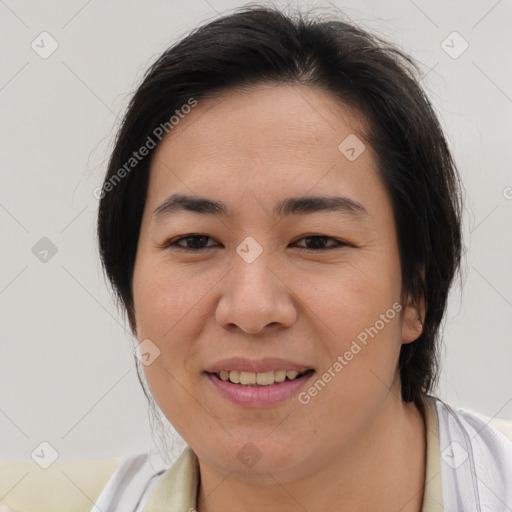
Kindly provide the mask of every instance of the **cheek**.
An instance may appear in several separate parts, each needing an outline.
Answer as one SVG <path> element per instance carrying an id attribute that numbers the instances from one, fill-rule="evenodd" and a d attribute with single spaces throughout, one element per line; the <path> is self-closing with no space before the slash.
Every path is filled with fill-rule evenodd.
<path id="1" fill-rule="evenodd" d="M 135 316 L 137 324 L 139 340 L 145 337 L 153 337 L 157 340 L 164 341 L 175 338 L 180 331 L 190 320 L 192 313 L 196 319 L 201 310 L 201 298 L 207 288 L 207 283 L 201 282 L 201 278 L 189 271 L 174 268 L 166 262 L 148 262 L 135 267 L 133 288 Z"/>
<path id="2" fill-rule="evenodd" d="M 322 285 L 316 286 L 313 292 L 308 299 L 314 310 L 321 312 L 322 318 L 331 329 L 331 334 L 345 342 L 355 338 L 361 333 L 364 340 L 364 331 L 378 322 L 379 331 L 385 331 L 387 335 L 393 333 L 393 338 L 400 332 L 400 328 L 397 315 L 393 305 L 400 302 L 401 280 L 395 264 L 386 266 L 379 262 L 373 263 L 362 260 L 347 267 L 341 268 L 337 275 L 326 276 Z M 385 329 L 382 329 L 381 315 L 385 315 Z"/>
<path id="3" fill-rule="evenodd" d="M 190 361 L 194 361 L 193 353 L 197 348 L 194 342 L 200 335 L 200 327 L 204 304 L 200 299 L 204 294 L 204 289 L 185 272 L 171 272 L 170 265 L 156 262 L 148 263 L 135 268 L 133 287 L 136 325 L 138 342 L 148 339 L 159 349 L 159 356 L 149 365 L 143 367 L 147 383 L 156 402 L 166 416 L 180 433 L 181 418 L 200 414 L 200 410 L 195 410 L 195 401 L 190 399 L 195 384 L 193 370 L 187 366 Z"/>
<path id="4" fill-rule="evenodd" d="M 152 396 L 161 411 L 174 428 L 188 443 L 203 436 L 205 429 L 212 428 L 208 423 L 208 418 L 204 418 L 204 410 L 199 396 L 194 388 L 194 382 L 189 380 L 187 373 L 183 371 L 183 366 L 177 363 L 177 359 L 172 359 L 175 367 L 171 367 L 160 357 L 149 366 L 144 367 L 145 378 Z"/>
<path id="5" fill-rule="evenodd" d="M 149 384 L 157 395 L 159 389 L 168 389 L 174 397 L 179 395 L 179 383 L 188 387 L 193 385 L 198 370 L 197 365 L 200 342 L 205 337 L 203 332 L 214 307 L 212 300 L 212 292 L 222 273 L 207 270 L 201 271 L 193 265 L 180 267 L 172 266 L 166 261 L 146 262 L 135 268 L 133 285 L 134 295 L 135 317 L 137 325 L 137 339 L 141 342 L 147 338 L 158 347 L 160 354 L 152 365 L 144 368 Z"/>
<path id="6" fill-rule="evenodd" d="M 306 389 L 307 396 L 301 396 L 302 402 L 310 400 L 308 407 L 315 411 L 318 421 L 325 421 L 327 428 L 349 437 L 356 435 L 357 429 L 371 421 L 371 417 L 390 393 L 395 381 L 400 347 L 400 325 L 399 314 L 394 315 L 395 309 L 378 309 L 366 314 L 364 318 L 362 313 L 357 317 L 340 320 L 338 335 L 331 337 L 327 351 L 329 355 L 316 381 L 312 382 L 310 388 Z M 388 323 L 378 318 L 381 312 L 385 315 L 388 311 Z"/>
<path id="7" fill-rule="evenodd" d="M 329 381 L 328 385 L 336 399 L 330 402 L 326 397 L 331 393 L 324 393 L 325 407 L 330 413 L 339 414 L 339 404 L 345 404 L 347 414 L 362 401 L 366 400 L 370 403 L 388 389 L 394 380 L 401 346 L 401 315 L 400 292 L 401 282 L 398 265 L 390 261 L 388 265 L 376 264 L 354 266 L 336 280 L 325 283 L 316 289 L 315 296 L 309 299 L 315 311 L 319 312 L 320 323 L 327 327 L 324 331 L 326 335 L 325 344 L 329 356 L 325 363 L 324 373 L 330 371 L 322 380 Z"/>

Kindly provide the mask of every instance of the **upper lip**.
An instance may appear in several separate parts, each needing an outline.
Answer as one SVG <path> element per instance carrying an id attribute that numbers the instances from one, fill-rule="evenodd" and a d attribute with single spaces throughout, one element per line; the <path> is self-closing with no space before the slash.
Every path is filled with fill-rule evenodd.
<path id="1" fill-rule="evenodd" d="M 279 358 L 270 358 L 250 359 L 238 357 L 234 357 L 232 358 L 224 359 L 210 365 L 204 371 L 208 373 L 218 373 L 221 371 L 241 371 L 258 373 L 262 373 L 270 371 L 284 370 L 291 371 L 293 370 L 301 373 L 311 369 L 311 366 L 303 365 L 292 361 Z"/>

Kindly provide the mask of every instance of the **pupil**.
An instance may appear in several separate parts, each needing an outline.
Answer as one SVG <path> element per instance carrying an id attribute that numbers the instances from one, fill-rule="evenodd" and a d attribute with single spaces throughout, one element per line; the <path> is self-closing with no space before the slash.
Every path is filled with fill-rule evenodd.
<path id="1" fill-rule="evenodd" d="M 314 236 L 310 236 L 305 238 L 307 243 L 308 242 L 313 241 L 314 243 L 312 244 L 314 248 L 321 248 L 325 247 L 326 243 L 326 239 L 321 237 Z"/>
<path id="2" fill-rule="evenodd" d="M 187 245 L 191 246 L 190 245 L 190 244 L 195 248 L 199 248 L 203 246 L 206 238 L 205 236 L 189 236 L 191 237 L 187 237 Z"/>

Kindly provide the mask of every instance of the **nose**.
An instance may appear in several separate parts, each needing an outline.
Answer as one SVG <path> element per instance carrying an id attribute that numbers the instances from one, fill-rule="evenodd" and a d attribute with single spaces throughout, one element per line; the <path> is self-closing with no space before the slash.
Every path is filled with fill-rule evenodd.
<path id="1" fill-rule="evenodd" d="M 290 327 L 296 321 L 297 315 L 296 303 L 291 288 L 272 267 L 264 252 L 260 257 L 250 263 L 235 255 L 234 264 L 225 279 L 222 280 L 222 294 L 216 308 L 216 320 L 218 324 L 227 329 L 233 329 L 233 325 L 248 334 L 259 334 L 265 332 L 267 328 Z"/>

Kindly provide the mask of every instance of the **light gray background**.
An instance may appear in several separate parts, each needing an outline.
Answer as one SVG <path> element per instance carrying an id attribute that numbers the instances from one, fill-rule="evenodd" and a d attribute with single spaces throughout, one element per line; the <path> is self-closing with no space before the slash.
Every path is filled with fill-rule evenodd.
<path id="1" fill-rule="evenodd" d="M 100 185 L 113 135 L 129 98 L 150 62 L 172 43 L 199 24 L 247 3 L 233 0 L 145 1 L 30 1 L 0 0 L 0 40 L 3 61 L 0 68 L 1 158 L 0 220 L 3 236 L 1 256 L 0 303 L 2 319 L 0 373 L 0 458 L 26 459 L 42 441 L 50 442 L 64 459 L 127 455 L 154 447 L 145 400 L 137 379 L 131 351 L 134 343 L 113 305 L 102 276 L 96 248 L 95 219 L 98 203 L 92 191 Z M 510 0 L 456 1 L 396 0 L 383 2 L 352 0 L 343 2 L 301 2 L 301 6 L 339 7 L 356 22 L 395 42 L 417 59 L 426 73 L 424 83 L 445 127 L 467 190 L 465 286 L 454 288 L 445 332 L 440 396 L 454 405 L 512 420 L 512 271 L 512 182 L 511 163 L 512 77 L 510 62 L 512 7 Z M 455 60 L 446 53 L 440 43 L 455 30 L 469 43 L 469 48 Z M 51 56 L 43 60 L 30 45 L 45 30 L 60 44 Z M 31 251 L 40 238 L 47 237 L 57 246 L 58 252 L 44 264 Z"/>

